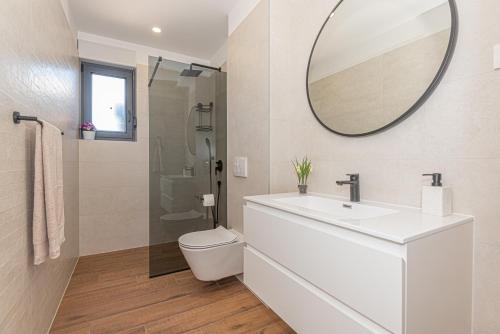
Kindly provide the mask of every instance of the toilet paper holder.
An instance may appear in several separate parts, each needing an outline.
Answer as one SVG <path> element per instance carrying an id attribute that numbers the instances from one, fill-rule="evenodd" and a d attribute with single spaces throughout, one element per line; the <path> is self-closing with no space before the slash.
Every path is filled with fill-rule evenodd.
<path id="1" fill-rule="evenodd" d="M 215 199 L 214 194 L 202 194 L 200 193 L 195 195 L 195 198 L 199 200 L 203 207 L 210 207 L 215 206 Z"/>

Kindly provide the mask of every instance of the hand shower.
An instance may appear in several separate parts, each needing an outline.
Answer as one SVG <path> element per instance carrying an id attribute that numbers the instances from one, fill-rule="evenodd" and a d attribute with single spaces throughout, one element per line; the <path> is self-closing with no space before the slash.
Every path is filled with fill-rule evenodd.
<path id="1" fill-rule="evenodd" d="M 209 185 L 210 192 L 212 195 L 213 191 L 212 168 L 212 158 L 211 143 L 208 137 L 204 139 L 208 148 L 208 152 L 209 170 L 209 180 L 210 184 Z M 217 219 L 218 213 L 216 212 L 216 208 L 218 203 L 216 203 L 216 207 L 212 206 L 211 209 L 213 221 L 214 226 L 212 227 L 216 228 L 218 222 Z"/>
<path id="2" fill-rule="evenodd" d="M 205 141 L 208 148 L 209 155 L 208 159 L 209 163 L 209 169 L 210 187 L 210 192 L 211 194 L 213 190 L 212 177 L 212 160 L 211 143 L 208 137 L 207 139 L 206 137 Z"/>
<path id="3" fill-rule="evenodd" d="M 218 224 L 219 214 L 219 207 L 221 190 L 221 186 L 222 182 L 221 182 L 220 177 L 217 182 L 217 194 L 215 198 L 215 206 L 211 208 L 212 215 L 214 223 L 214 228 L 216 228 Z M 205 141 L 208 148 L 209 158 L 209 175 L 210 189 L 210 193 L 213 193 L 212 165 L 212 151 L 210 139 L 205 137 Z M 216 162 L 216 166 L 214 172 L 216 175 L 221 173 L 223 170 L 223 163 L 221 159 Z"/>

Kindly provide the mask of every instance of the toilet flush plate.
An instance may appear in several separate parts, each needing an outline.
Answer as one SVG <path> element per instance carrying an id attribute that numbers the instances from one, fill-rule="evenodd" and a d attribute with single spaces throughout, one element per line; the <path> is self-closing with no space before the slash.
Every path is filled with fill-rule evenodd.
<path id="1" fill-rule="evenodd" d="M 233 167 L 233 175 L 236 177 L 240 177 L 247 178 L 248 176 L 248 158 L 246 157 L 236 157 L 234 158 Z"/>

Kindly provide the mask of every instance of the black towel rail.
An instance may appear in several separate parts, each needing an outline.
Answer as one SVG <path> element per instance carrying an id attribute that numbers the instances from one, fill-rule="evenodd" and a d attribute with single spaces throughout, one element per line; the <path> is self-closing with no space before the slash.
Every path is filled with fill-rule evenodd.
<path id="1" fill-rule="evenodd" d="M 33 116 L 22 116 L 19 112 L 15 111 L 13 113 L 13 121 L 15 124 L 19 124 L 22 121 L 33 121 L 37 122 L 41 125 L 43 126 L 43 124 L 37 117 Z M 61 132 L 61 135 L 64 135 L 64 132 Z"/>

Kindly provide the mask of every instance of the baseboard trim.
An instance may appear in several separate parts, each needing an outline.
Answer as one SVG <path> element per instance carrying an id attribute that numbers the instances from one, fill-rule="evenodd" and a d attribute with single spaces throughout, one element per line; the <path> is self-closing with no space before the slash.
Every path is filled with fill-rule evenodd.
<path id="1" fill-rule="evenodd" d="M 50 334 L 50 332 L 52 328 L 54 322 L 60 307 L 63 299 L 65 295 L 70 283 L 75 271 L 77 265 L 79 261 L 80 257 L 79 256 L 75 262 L 75 263 L 68 280 L 66 286 L 60 299 L 57 307 L 50 324 L 47 334 Z"/>

